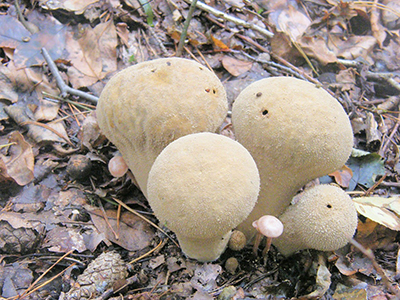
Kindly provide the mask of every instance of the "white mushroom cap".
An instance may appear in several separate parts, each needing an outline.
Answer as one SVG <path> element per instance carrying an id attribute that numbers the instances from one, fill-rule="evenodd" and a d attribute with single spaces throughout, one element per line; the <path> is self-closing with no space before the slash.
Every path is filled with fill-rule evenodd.
<path id="1" fill-rule="evenodd" d="M 259 199 L 254 209 L 247 219 L 238 227 L 249 239 L 256 233 L 251 223 L 264 215 L 270 215 L 279 216 L 289 205 L 291 200 L 298 190 L 307 183 L 312 180 L 341 168 L 345 163 L 351 153 L 353 142 L 352 128 L 348 117 L 340 103 L 323 89 L 303 80 L 286 77 L 274 77 L 260 80 L 251 84 L 241 92 L 233 104 L 232 113 L 232 122 L 237 140 L 248 149 L 256 162 L 260 172 L 261 184 Z"/>
<path id="2" fill-rule="evenodd" d="M 128 167 L 125 162 L 122 156 L 121 155 L 117 155 L 113 157 L 112 157 L 109 162 L 108 164 L 108 168 L 111 175 L 115 177 L 121 177 L 125 175 L 128 170 Z"/>
<path id="3" fill-rule="evenodd" d="M 245 219 L 255 205 L 259 189 L 259 176 L 255 162 L 247 150 L 237 142 L 224 136 L 210 133 L 198 133 L 181 137 L 167 146 L 156 159 L 149 174 L 148 183 L 148 201 L 160 223 L 176 233 L 183 252 L 189 257 L 202 261 L 211 261 L 217 259 L 227 246 L 232 229 Z"/>
<path id="4" fill-rule="evenodd" d="M 329 185 L 319 185 L 308 189 L 296 196 L 294 205 L 289 206 L 287 210 L 279 217 L 284 225 L 285 229 L 281 237 L 274 239 L 273 243 L 283 255 L 288 256 L 299 250 L 306 249 L 314 249 L 324 251 L 331 251 L 336 250 L 346 245 L 354 235 L 358 223 L 357 212 L 351 198 L 341 189 L 335 186 Z"/>
<path id="5" fill-rule="evenodd" d="M 269 215 L 265 215 L 260 218 L 252 223 L 253 227 L 260 233 L 268 238 L 275 238 L 279 237 L 282 233 L 284 229 L 284 227 L 281 221 L 276 217 Z"/>
<path id="6" fill-rule="evenodd" d="M 97 108 L 97 115 L 99 126 L 108 139 L 118 148 L 134 176 L 142 192 L 147 196 L 147 177 L 153 162 L 164 147 L 177 138 L 191 133 L 208 131 L 215 133 L 227 115 L 227 101 L 224 87 L 216 75 L 205 67 L 195 61 L 179 58 L 163 58 L 137 64 L 121 71 L 112 77 L 102 91 Z"/>

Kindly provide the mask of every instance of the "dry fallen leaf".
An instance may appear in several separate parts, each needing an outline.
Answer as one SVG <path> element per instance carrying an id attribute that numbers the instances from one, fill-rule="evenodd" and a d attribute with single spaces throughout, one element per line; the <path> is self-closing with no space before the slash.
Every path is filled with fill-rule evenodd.
<path id="1" fill-rule="evenodd" d="M 67 35 L 66 49 L 68 52 L 66 59 L 71 61 L 72 66 L 68 67 L 67 73 L 70 81 L 74 88 L 86 87 L 91 85 L 104 78 L 109 73 L 116 71 L 117 67 L 116 57 L 117 37 L 117 31 L 111 18 L 108 22 L 98 24 L 95 28 L 87 27 L 83 29 L 83 33 L 77 37 L 71 31 Z"/>
<path id="2" fill-rule="evenodd" d="M 254 63 L 247 61 L 242 61 L 229 56 L 224 56 L 222 60 L 222 63 L 224 67 L 231 75 L 235 76 L 235 77 L 243 74 L 249 71 Z"/>
<path id="3" fill-rule="evenodd" d="M 9 145 L 8 155 L 1 155 L 0 153 L 0 158 L 3 162 L 6 168 L 7 175 L 15 180 L 16 184 L 23 186 L 27 184 L 33 180 L 34 176 L 33 172 L 34 166 L 34 157 L 32 149 L 30 144 L 26 142 L 23 136 L 19 132 L 15 131 L 9 135 L 9 143 L 13 143 L 10 147 Z"/>
<path id="4" fill-rule="evenodd" d="M 376 222 L 393 230 L 400 231 L 400 197 L 392 197 L 386 198 L 375 196 L 370 197 L 357 197 L 353 198 L 353 200 L 358 212 L 362 215 Z"/>
<path id="5" fill-rule="evenodd" d="M 351 178 L 352 178 L 353 174 L 352 170 L 348 167 L 344 165 L 341 169 L 329 174 L 329 176 L 333 176 L 335 179 L 336 183 L 338 183 L 341 187 L 345 187 L 345 188 L 349 186 Z"/>
<path id="6" fill-rule="evenodd" d="M 102 211 L 98 209 L 92 209 L 89 213 L 94 224 L 98 231 L 104 233 L 107 239 L 130 251 L 137 251 L 149 246 L 154 234 L 149 224 L 131 213 L 125 212 L 121 214 L 119 226 L 120 226 L 118 231 L 116 210 L 106 210 L 109 225 L 104 218 Z M 117 240 L 115 234 L 119 235 Z M 112 229 L 110 228 L 109 224 L 111 225 Z"/>

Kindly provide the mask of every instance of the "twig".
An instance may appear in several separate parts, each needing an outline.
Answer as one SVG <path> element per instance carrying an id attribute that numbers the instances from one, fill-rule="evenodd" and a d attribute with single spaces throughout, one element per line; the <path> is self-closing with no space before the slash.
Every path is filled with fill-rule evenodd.
<path id="1" fill-rule="evenodd" d="M 66 257 L 71 254 L 74 250 L 70 250 L 70 251 L 66 253 L 62 256 L 49 268 L 34 281 L 24 292 L 21 296 L 22 297 L 23 297 L 28 294 L 37 283 L 51 270 L 60 262 Z"/>
<path id="2" fill-rule="evenodd" d="M 197 7 L 217 17 L 220 17 L 227 21 L 228 21 L 240 26 L 251 29 L 260 33 L 268 38 L 270 38 L 274 36 L 275 35 L 271 32 L 255 24 L 250 23 L 240 19 L 227 14 L 212 7 L 200 1 L 197 1 L 196 6 Z M 190 4 L 195 0 L 184 0 Z"/>
<path id="3" fill-rule="evenodd" d="M 366 78 L 369 79 L 376 81 L 384 80 L 394 88 L 400 91 L 400 85 L 393 77 L 395 76 L 391 73 L 378 73 L 370 72 L 370 71 L 366 73 Z"/>
<path id="4" fill-rule="evenodd" d="M 383 282 L 391 293 L 399 297 L 400 295 L 399 291 L 395 289 L 393 285 L 391 284 L 390 280 L 387 276 L 382 268 L 377 262 L 375 258 L 375 256 L 372 250 L 371 249 L 367 249 L 355 240 L 351 238 L 350 243 L 356 248 L 372 262 L 373 266 L 377 272 L 381 277 Z"/>
<path id="5" fill-rule="evenodd" d="M 69 94 L 81 97 L 95 104 L 97 104 L 99 98 L 82 91 L 69 87 L 63 80 L 54 62 L 45 48 L 42 48 L 41 51 L 44 58 L 47 63 L 50 70 L 53 76 L 55 77 L 57 85 L 61 92 L 61 97 L 66 97 L 68 93 Z"/>
<path id="6" fill-rule="evenodd" d="M 159 244 L 157 246 L 146 253 L 136 258 L 129 262 L 129 264 L 132 264 L 142 259 L 142 258 L 146 257 L 152 253 L 160 248 L 164 242 L 164 240 L 161 240 Z"/>
<path id="7" fill-rule="evenodd" d="M 154 27 L 152 27 L 148 25 L 147 28 L 151 34 L 157 42 L 160 48 L 165 56 L 168 56 L 169 54 L 167 50 L 162 42 L 155 32 L 153 28 Z"/>
<path id="8" fill-rule="evenodd" d="M 182 51 L 184 46 L 187 35 L 187 33 L 194 11 L 196 7 L 196 4 L 198 0 L 192 0 L 188 13 L 187 17 L 184 24 L 184 27 L 181 33 L 180 40 L 178 46 L 177 53 L 176 51 L 176 56 L 179 57 L 182 55 Z"/>

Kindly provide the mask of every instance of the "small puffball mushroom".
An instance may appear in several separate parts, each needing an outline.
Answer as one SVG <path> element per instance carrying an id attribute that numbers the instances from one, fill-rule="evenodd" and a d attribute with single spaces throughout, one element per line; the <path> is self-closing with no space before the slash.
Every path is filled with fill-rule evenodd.
<path id="1" fill-rule="evenodd" d="M 292 200 L 297 203 L 292 205 L 279 217 L 284 225 L 285 229 L 281 237 L 275 239 L 273 243 L 283 255 L 288 256 L 299 250 L 306 249 L 314 249 L 324 251 L 334 251 L 346 245 L 353 236 L 357 227 L 357 212 L 351 198 L 341 189 L 332 185 L 317 185 L 302 192 Z"/>
<path id="2" fill-rule="evenodd" d="M 256 203 L 259 189 L 259 176 L 255 162 L 247 150 L 237 142 L 227 137 L 211 133 L 196 133 L 179 138 L 167 146 L 156 159 L 149 174 L 148 183 L 148 201 L 160 223 L 175 232 L 183 252 L 189 257 L 203 262 L 216 260 L 227 246 L 231 234 L 231 230 L 246 218 Z"/>
<path id="3" fill-rule="evenodd" d="M 147 196 L 147 179 L 150 168 L 158 155 L 169 143 L 178 138 L 185 135 L 198 132 L 216 132 L 227 115 L 227 102 L 226 95 L 223 85 L 214 73 L 195 61 L 179 58 L 163 58 L 137 64 L 121 71 L 112 77 L 102 91 L 96 110 L 99 126 L 103 133 L 118 149 L 121 153 L 144 195 Z"/>
<path id="4" fill-rule="evenodd" d="M 277 218 L 270 215 L 266 215 L 261 217 L 257 220 L 253 222 L 252 226 L 257 230 L 255 241 L 253 245 L 253 253 L 257 256 L 257 251 L 262 238 L 264 236 L 267 238 L 266 245 L 261 255 L 265 257 L 268 252 L 272 243 L 272 239 L 281 236 L 284 229 L 282 222 Z"/>
<path id="5" fill-rule="evenodd" d="M 237 227 L 245 233 L 249 241 L 255 233 L 251 223 L 266 214 L 278 216 L 288 207 L 292 198 L 300 188 L 310 181 L 341 168 L 345 163 L 351 153 L 353 142 L 352 128 L 349 119 L 340 103 L 323 89 L 311 83 L 299 79 L 284 77 L 274 77 L 260 80 L 253 83 L 243 90 L 234 102 L 232 110 L 232 122 L 237 140 L 249 150 L 257 164 L 260 173 L 261 183 L 259 199 L 253 211 L 245 221 Z"/>
<path id="6" fill-rule="evenodd" d="M 110 160 L 108 164 L 108 168 L 111 175 L 118 178 L 124 176 L 128 170 L 128 167 L 125 161 L 121 155 L 117 155 L 110 159 Z"/>
<path id="7" fill-rule="evenodd" d="M 239 251 L 243 249 L 246 245 L 247 241 L 246 237 L 241 231 L 235 230 L 234 230 L 231 235 L 228 245 L 229 249 L 233 250 L 234 251 Z"/>

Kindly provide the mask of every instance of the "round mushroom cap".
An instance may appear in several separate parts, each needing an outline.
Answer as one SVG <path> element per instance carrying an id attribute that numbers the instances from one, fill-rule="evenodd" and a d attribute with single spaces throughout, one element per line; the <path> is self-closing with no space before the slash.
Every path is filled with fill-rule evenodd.
<path id="1" fill-rule="evenodd" d="M 336 250 L 346 245 L 353 236 L 357 227 L 358 218 L 356 209 L 351 198 L 341 189 L 335 186 L 329 185 L 319 185 L 306 190 L 295 197 L 293 201 L 298 201 L 293 205 L 289 206 L 287 210 L 279 217 L 284 225 L 285 229 L 282 236 L 274 240 L 273 243 L 283 255 L 289 255 L 301 249 L 314 249 L 324 251 L 331 251 Z"/>
<path id="2" fill-rule="evenodd" d="M 146 196 L 147 176 L 152 164 L 158 155 L 169 143 L 178 138 L 191 133 L 208 131 L 215 132 L 225 119 L 227 112 L 227 101 L 224 87 L 216 75 L 205 67 L 195 61 L 179 58 L 163 58 L 140 63 L 122 70 L 111 78 L 102 91 L 97 108 L 97 115 L 99 126 L 108 139 L 118 148 L 135 177 L 141 189 Z"/>
<path id="3" fill-rule="evenodd" d="M 269 172 L 275 172 L 286 176 L 286 174 L 294 174 L 294 181 L 307 177 L 306 182 L 334 171 L 343 166 L 351 152 L 353 144 L 353 137 L 351 125 L 349 119 L 340 103 L 323 89 L 309 82 L 291 77 L 271 77 L 254 82 L 242 91 L 233 104 L 232 115 L 232 121 L 237 139 L 242 144 L 249 150 L 259 166 L 260 176 L 270 176 Z M 277 169 L 273 170 L 262 168 L 263 164 L 270 164 L 277 161 L 285 163 Z"/>
<path id="4" fill-rule="evenodd" d="M 279 237 L 282 233 L 284 229 L 284 227 L 282 223 L 277 217 L 269 215 L 266 215 L 253 222 L 253 227 L 255 227 L 257 231 L 261 233 L 263 235 L 269 238 L 275 238 Z"/>
<path id="5" fill-rule="evenodd" d="M 160 222 L 178 235 L 195 239 L 209 239 L 222 237 L 244 220 L 253 208 L 258 196 L 259 186 L 259 176 L 255 162 L 247 150 L 236 141 L 221 135 L 210 133 L 197 133 L 182 137 L 168 145 L 160 154 L 155 161 L 149 174 L 148 183 L 148 201 L 156 216 Z"/>

